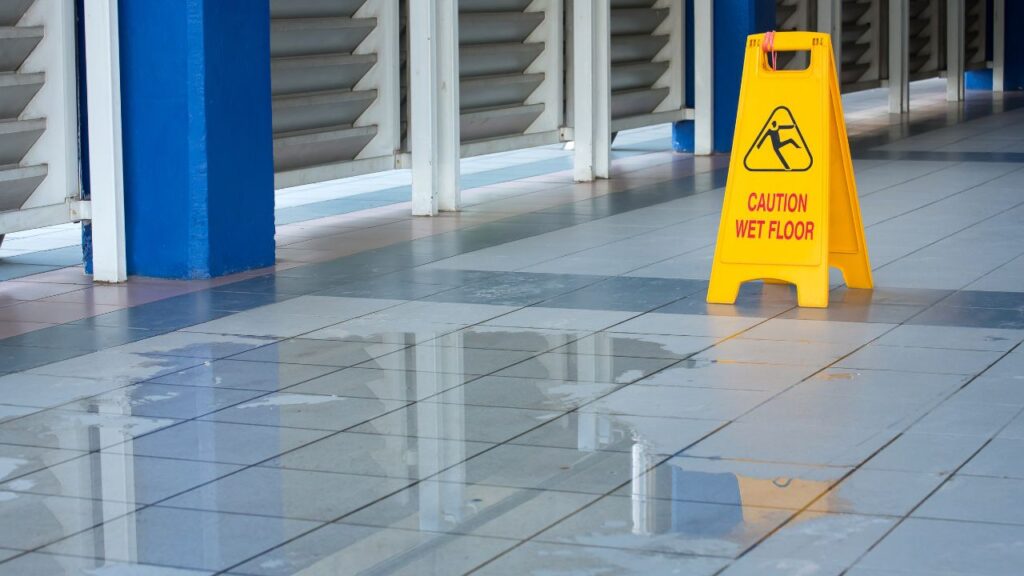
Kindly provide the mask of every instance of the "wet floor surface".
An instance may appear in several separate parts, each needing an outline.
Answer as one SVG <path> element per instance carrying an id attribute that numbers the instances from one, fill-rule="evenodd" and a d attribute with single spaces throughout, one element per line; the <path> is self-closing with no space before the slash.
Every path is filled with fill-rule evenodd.
<path id="1" fill-rule="evenodd" d="M 878 288 L 871 292 L 846 290 L 837 278 L 829 310 L 797 310 L 789 287 L 749 285 L 735 306 L 709 306 L 703 301 L 724 176 L 722 159 L 700 160 L 659 152 L 617 159 L 616 192 L 536 210 L 521 200 L 490 207 L 506 217 L 480 225 L 125 308 L 0 340 L 0 492 L 0 574 L 287 575 L 385 574 L 576 575 L 660 574 L 913 576 L 1019 574 L 1024 561 L 1024 200 L 1019 184 L 1024 164 L 1024 112 L 984 102 L 951 117 L 944 107 L 901 127 L 867 114 L 851 123 L 867 234 Z M 973 155 L 992 149 L 1002 151 L 997 162 Z"/>

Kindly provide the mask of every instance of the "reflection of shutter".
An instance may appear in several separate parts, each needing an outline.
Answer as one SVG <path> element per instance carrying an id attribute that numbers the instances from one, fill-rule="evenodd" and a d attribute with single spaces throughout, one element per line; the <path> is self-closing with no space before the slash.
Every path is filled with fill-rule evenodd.
<path id="1" fill-rule="evenodd" d="M 18 218 L 0 219 L 0 234 L 17 230 L 72 221 L 65 200 L 78 196 L 77 123 L 75 111 L 74 50 L 74 19 L 73 4 L 64 0 L 1 0 L 0 5 L 0 213 L 22 211 Z M 32 215 L 22 209 L 36 209 Z"/>
<path id="2" fill-rule="evenodd" d="M 493 152 L 504 149 L 524 147 L 522 136 L 531 134 L 542 137 L 533 144 L 557 142 L 561 118 L 561 0 L 459 0 L 459 33 L 461 136 L 464 155 Z"/>
<path id="3" fill-rule="evenodd" d="M 842 92 L 877 87 L 881 84 L 882 40 L 886 37 L 883 25 L 881 0 L 842 0 L 841 49 L 840 81 Z"/>
<path id="4" fill-rule="evenodd" d="M 372 106 L 381 104 L 383 93 L 390 86 L 376 70 L 385 69 L 381 52 L 387 21 L 377 15 L 398 0 L 271 0 L 271 35 L 274 153 L 279 187 L 323 180 L 386 167 L 390 157 L 377 165 L 360 165 L 356 160 L 393 156 L 397 143 L 386 143 L 368 150 L 382 132 L 381 119 L 397 115 L 397 99 L 392 113 L 370 114 Z M 397 18 L 397 9 L 388 13 Z"/>
<path id="5" fill-rule="evenodd" d="M 983 0 L 966 0 L 965 9 L 965 69 L 970 70 L 987 69 L 988 61 L 986 54 L 987 34 L 986 35 L 987 3 Z"/>
<path id="6" fill-rule="evenodd" d="M 683 3 L 677 0 L 611 0 L 611 75 L 613 131 L 634 127 L 681 119 L 684 105 L 682 72 L 684 51 L 682 40 Z M 656 112 L 669 112 L 666 117 L 651 117 Z"/>
<path id="7" fill-rule="evenodd" d="M 944 0 L 909 0 L 909 34 L 910 38 L 909 47 L 909 64 L 910 80 L 917 80 L 937 76 L 944 68 L 945 64 L 944 45 L 943 41 L 945 29 L 941 20 L 942 12 L 940 5 L 944 5 Z"/>

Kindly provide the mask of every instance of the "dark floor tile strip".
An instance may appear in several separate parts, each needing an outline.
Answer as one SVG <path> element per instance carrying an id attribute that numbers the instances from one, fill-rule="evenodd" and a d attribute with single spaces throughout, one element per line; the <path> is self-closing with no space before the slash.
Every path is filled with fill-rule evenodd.
<path id="1" fill-rule="evenodd" d="M 329 262 L 312 264 L 282 272 L 244 280 L 224 286 L 113 312 L 73 323 L 85 326 L 129 327 L 160 333 L 176 330 L 291 297 L 337 289 L 342 286 L 402 272 L 433 261 L 518 240 L 708 191 L 725 184 L 727 170 L 721 169 L 699 178 L 692 177 L 650 185 L 550 209 L 543 213 L 529 213 L 470 228 L 368 251 Z M 950 126 L 968 120 L 985 117 L 997 112 L 1024 107 L 1024 99 L 1008 99 L 999 103 L 981 99 L 965 102 L 959 118 L 949 118 L 945 113 L 911 121 L 895 131 L 890 129 L 851 137 L 852 146 L 858 150 Z M 89 352 L 80 350 L 70 356 L 68 348 L 52 348 L 23 365 L 43 365 Z M 676 308 L 685 313 L 707 313 L 710 309 L 697 298 L 688 298 L 687 307 Z M 216 294 L 241 293 L 251 295 L 252 299 L 239 298 L 229 306 L 217 306 Z M 59 327 L 40 329 L 36 338 L 60 338 Z M 17 351 L 18 339 L 10 346 L 9 339 L 0 339 L 0 346 Z M 757 303 L 737 304 L 738 311 L 750 305 L 754 310 L 765 311 Z M 982 320 L 975 316 L 974 324 L 989 325 L 998 319 Z M 915 322 L 926 323 L 931 317 L 922 314 Z M 949 322 L 942 318 L 932 318 L 931 322 Z"/>

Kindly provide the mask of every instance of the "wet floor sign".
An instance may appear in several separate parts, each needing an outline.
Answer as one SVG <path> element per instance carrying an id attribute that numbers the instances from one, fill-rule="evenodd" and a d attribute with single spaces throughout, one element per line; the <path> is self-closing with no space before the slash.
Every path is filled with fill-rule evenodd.
<path id="1" fill-rule="evenodd" d="M 734 304 L 741 283 L 761 279 L 795 284 L 799 306 L 828 307 L 829 267 L 839 268 L 851 288 L 872 288 L 872 282 L 830 39 L 826 33 L 789 32 L 748 36 L 737 119 L 721 221 L 707 299 L 709 303 Z M 810 65 L 804 70 L 775 70 L 774 58 L 777 51 L 808 51 Z"/>

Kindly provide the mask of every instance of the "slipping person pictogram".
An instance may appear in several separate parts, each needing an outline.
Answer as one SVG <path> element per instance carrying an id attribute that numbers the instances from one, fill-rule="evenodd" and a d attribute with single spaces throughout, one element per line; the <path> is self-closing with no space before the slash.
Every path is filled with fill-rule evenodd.
<path id="1" fill-rule="evenodd" d="M 766 122 L 752 143 L 750 149 L 744 158 L 744 167 L 750 171 L 806 171 L 811 167 L 813 160 L 799 127 L 790 110 L 782 105 L 774 109 Z"/>
<path id="2" fill-rule="evenodd" d="M 790 170 L 790 166 L 781 150 L 786 146 L 791 145 L 799 149 L 802 147 L 792 138 L 782 141 L 780 134 L 783 130 L 792 130 L 796 128 L 795 124 L 779 126 L 777 121 L 773 120 L 770 129 L 765 130 L 764 134 L 755 147 L 760 148 L 770 138 L 774 151 L 780 161 L 786 170 Z"/>

